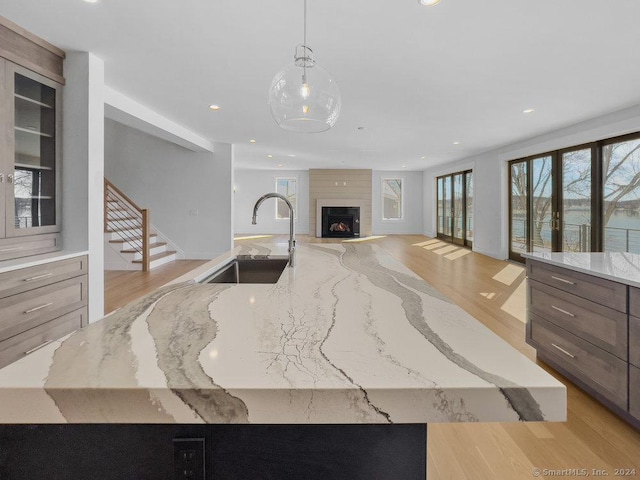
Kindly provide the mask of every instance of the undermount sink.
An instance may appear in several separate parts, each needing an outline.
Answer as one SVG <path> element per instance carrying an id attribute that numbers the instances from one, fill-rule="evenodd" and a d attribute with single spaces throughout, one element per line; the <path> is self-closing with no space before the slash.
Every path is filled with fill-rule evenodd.
<path id="1" fill-rule="evenodd" d="M 263 284 L 274 284 L 278 281 L 283 271 L 288 263 L 288 259 L 274 258 L 244 258 L 238 257 L 225 265 L 221 268 L 200 282 L 201 283 L 240 283 Z"/>

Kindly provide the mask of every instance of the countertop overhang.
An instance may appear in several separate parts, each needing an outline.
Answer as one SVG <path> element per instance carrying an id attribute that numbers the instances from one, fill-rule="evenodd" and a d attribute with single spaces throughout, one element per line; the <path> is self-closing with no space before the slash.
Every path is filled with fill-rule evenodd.
<path id="1" fill-rule="evenodd" d="M 286 255 L 286 245 L 243 245 L 75 333 L 49 345 L 0 370 L 0 423 L 233 423 L 306 424 L 549 421 L 566 421 L 566 389 L 563 385 L 437 291 L 377 245 L 347 242 L 340 244 L 300 244 L 297 248 L 297 266 L 285 269 L 277 284 L 202 284 L 196 283 L 238 255 Z"/>

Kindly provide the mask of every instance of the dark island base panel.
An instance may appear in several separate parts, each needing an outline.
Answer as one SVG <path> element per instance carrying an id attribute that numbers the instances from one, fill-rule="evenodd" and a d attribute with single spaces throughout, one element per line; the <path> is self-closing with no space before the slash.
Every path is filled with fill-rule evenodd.
<path id="1" fill-rule="evenodd" d="M 87 480 L 151 480 L 180 478 L 174 472 L 174 438 L 205 438 L 205 479 L 280 480 L 296 479 L 313 480 L 366 480 L 385 479 L 426 480 L 427 425 L 178 425 L 50 424 L 46 425 L 0 425 L 0 479 L 23 480 L 38 478 L 53 480 L 68 480 L 72 478 Z"/>

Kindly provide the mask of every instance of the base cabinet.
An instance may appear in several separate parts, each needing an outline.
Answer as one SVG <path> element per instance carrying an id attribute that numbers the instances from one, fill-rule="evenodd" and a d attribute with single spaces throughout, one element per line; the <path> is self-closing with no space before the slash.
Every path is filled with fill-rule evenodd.
<path id="1" fill-rule="evenodd" d="M 534 347 L 540 357 L 596 398 L 627 420 L 640 428 L 640 318 L 632 315 L 640 311 L 640 290 L 624 284 L 527 258 L 528 293 L 527 302 L 527 343 Z"/>
<path id="2" fill-rule="evenodd" d="M 630 394 L 630 406 L 629 410 L 632 416 L 640 419 L 640 368 L 630 365 L 629 370 L 630 386 L 629 390 Z"/>
<path id="3" fill-rule="evenodd" d="M 11 363 L 61 337 L 78 329 L 87 324 L 87 256 L 78 257 L 11 271 L 0 274 L 0 368 Z"/>

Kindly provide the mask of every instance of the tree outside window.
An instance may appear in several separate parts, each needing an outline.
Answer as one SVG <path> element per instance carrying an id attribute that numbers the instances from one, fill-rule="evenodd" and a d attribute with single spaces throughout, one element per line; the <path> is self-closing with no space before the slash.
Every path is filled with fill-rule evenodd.
<path id="1" fill-rule="evenodd" d="M 294 209 L 294 215 L 297 216 L 297 178 L 288 178 L 278 177 L 276 180 L 276 192 L 286 197 L 292 205 Z M 290 216 L 290 212 L 288 207 L 285 202 L 280 199 L 277 199 L 276 206 L 276 219 L 289 220 Z"/>
<path id="2" fill-rule="evenodd" d="M 386 178 L 382 180 L 383 220 L 400 220 L 403 216 L 402 179 L 396 178 Z"/>

